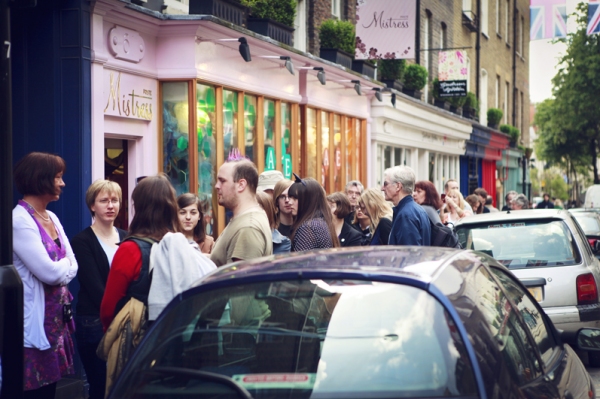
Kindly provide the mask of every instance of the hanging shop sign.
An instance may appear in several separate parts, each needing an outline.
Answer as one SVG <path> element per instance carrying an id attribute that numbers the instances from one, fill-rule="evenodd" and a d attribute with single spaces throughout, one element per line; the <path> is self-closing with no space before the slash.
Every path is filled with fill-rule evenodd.
<path id="1" fill-rule="evenodd" d="M 415 59 L 416 10 L 416 0 L 358 0 L 356 8 L 356 42 L 355 59 L 377 59 L 381 58 L 392 59 Z"/>
<path id="2" fill-rule="evenodd" d="M 467 85 L 468 67 L 466 59 L 466 52 L 462 51 L 440 51 L 438 56 L 439 62 L 438 68 L 439 94 L 440 97 L 463 97 L 467 95 Z"/>

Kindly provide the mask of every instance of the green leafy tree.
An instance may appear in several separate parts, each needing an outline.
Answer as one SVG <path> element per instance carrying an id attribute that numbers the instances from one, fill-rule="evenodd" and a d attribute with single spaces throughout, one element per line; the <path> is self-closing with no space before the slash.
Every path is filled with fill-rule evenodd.
<path id="1" fill-rule="evenodd" d="M 600 180 L 596 163 L 600 141 L 600 113 L 596 104 L 600 86 L 600 35 L 586 35 L 588 4 L 580 3 L 577 7 L 575 15 L 578 28 L 574 33 L 569 33 L 565 39 L 560 39 L 568 46 L 565 55 L 560 59 L 558 74 L 552 79 L 554 100 L 546 100 L 537 111 L 546 114 L 540 117 L 536 114 L 535 123 L 541 130 L 536 149 L 542 159 L 560 163 L 567 166 L 566 170 L 570 172 L 580 166 L 587 164 L 593 168 L 594 183 L 599 184 Z"/>

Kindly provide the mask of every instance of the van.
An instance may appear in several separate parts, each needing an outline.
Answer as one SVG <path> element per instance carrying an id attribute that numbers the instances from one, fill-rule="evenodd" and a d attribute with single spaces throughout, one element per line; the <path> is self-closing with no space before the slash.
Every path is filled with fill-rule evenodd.
<path id="1" fill-rule="evenodd" d="M 600 208 L 600 184 L 590 186 L 585 193 L 585 197 L 584 208 Z"/>

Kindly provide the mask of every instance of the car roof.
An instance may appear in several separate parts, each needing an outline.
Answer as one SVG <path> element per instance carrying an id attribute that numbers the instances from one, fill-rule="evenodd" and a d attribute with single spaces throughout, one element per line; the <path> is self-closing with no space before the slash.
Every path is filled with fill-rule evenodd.
<path id="1" fill-rule="evenodd" d="M 223 281 L 230 281 L 237 278 L 250 278 L 268 275 L 277 275 L 293 273 L 302 274 L 341 272 L 356 273 L 366 275 L 380 274 L 402 276 L 428 283 L 432 280 L 432 276 L 455 256 L 466 251 L 447 248 L 434 247 L 402 246 L 374 246 L 370 247 L 338 248 L 323 250 L 316 250 L 261 258 L 253 260 L 236 262 L 219 268 L 192 285 L 196 286 Z"/>
<path id="2" fill-rule="evenodd" d="M 526 209 L 528 210 L 505 211 L 481 214 L 471 216 L 464 218 L 456 223 L 455 227 L 466 224 L 475 224 L 502 221 L 507 222 L 526 219 L 530 220 L 535 219 L 570 219 L 571 215 L 566 210 L 556 209 Z"/>

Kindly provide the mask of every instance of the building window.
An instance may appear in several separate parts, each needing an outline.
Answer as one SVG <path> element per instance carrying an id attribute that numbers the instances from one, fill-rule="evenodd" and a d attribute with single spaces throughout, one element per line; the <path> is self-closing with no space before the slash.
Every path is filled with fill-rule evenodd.
<path id="1" fill-rule="evenodd" d="M 472 9 L 472 1 L 470 0 L 462 0 L 462 8 L 463 12 L 468 12 L 467 15 L 471 15 Z"/>
<path id="2" fill-rule="evenodd" d="M 470 61 L 470 59 L 467 55 L 466 59 L 467 75 L 466 80 L 467 78 L 467 91 L 470 91 L 470 70 L 471 66 Z"/>
<path id="3" fill-rule="evenodd" d="M 163 170 L 169 178 L 178 195 L 188 192 L 190 184 L 189 175 L 190 172 L 189 163 L 190 158 L 188 149 L 190 137 L 188 125 L 189 113 L 189 87 L 188 82 L 170 82 L 168 83 L 163 83 L 162 91 L 163 123 L 162 140 L 163 150 L 163 160 L 162 164 Z"/>
<path id="4" fill-rule="evenodd" d="M 480 107 L 479 114 L 479 120 L 482 125 L 487 125 L 487 120 L 488 98 L 488 72 L 483 68 L 480 72 L 480 88 L 479 109 Z"/>
<path id="5" fill-rule="evenodd" d="M 524 105 L 524 94 L 521 90 L 520 95 L 520 115 L 521 117 L 519 127 L 521 131 L 521 136 L 522 138 L 526 129 L 524 122 L 524 115 L 525 110 Z"/>
<path id="6" fill-rule="evenodd" d="M 495 108 L 501 108 L 500 105 L 500 97 L 501 83 L 501 79 L 499 75 L 498 74 L 496 78 L 495 95 Z"/>
<path id="7" fill-rule="evenodd" d="M 487 36 L 488 36 L 488 16 L 489 0 L 481 0 L 481 32 Z"/>
<path id="8" fill-rule="evenodd" d="M 506 2 L 504 15 L 505 14 L 504 20 L 505 28 L 505 37 L 506 43 L 509 43 L 509 36 L 510 38 L 509 30 L 510 22 L 509 24 L 510 6 L 510 1 L 512 0 L 507 0 Z"/>
<path id="9" fill-rule="evenodd" d="M 377 152 L 377 185 L 381 185 L 383 182 L 383 174 L 386 169 L 400 165 L 404 165 L 414 167 L 411 163 L 411 149 L 386 145 L 387 146 L 378 145 Z"/>
<path id="10" fill-rule="evenodd" d="M 296 13 L 294 23 L 294 47 L 298 50 L 302 51 L 306 51 L 306 33 L 307 29 L 306 18 L 306 0 L 298 0 L 296 7 Z"/>
<path id="11" fill-rule="evenodd" d="M 423 48 L 425 55 L 425 67 L 428 73 L 428 81 L 431 81 L 432 71 L 432 51 L 427 51 L 432 48 L 432 38 L 433 34 L 432 30 L 432 15 L 430 11 L 426 9 L 426 17 L 424 21 L 424 44 Z M 424 89 L 425 93 L 424 92 L 426 101 L 429 97 L 429 86 L 427 83 Z"/>
<path id="12" fill-rule="evenodd" d="M 340 17 L 341 19 L 341 0 L 332 0 L 331 4 L 332 4 L 331 12 L 333 16 L 339 19 Z"/>
<path id="13" fill-rule="evenodd" d="M 524 51 L 524 28 L 525 24 L 523 15 L 521 17 L 519 23 L 519 28 L 518 47 L 518 51 L 519 55 L 524 56 L 523 49 Z"/>
<path id="14" fill-rule="evenodd" d="M 495 16 L 496 34 L 501 35 L 500 29 L 501 23 L 501 9 L 500 11 L 501 5 L 501 0 L 495 0 Z"/>
<path id="15" fill-rule="evenodd" d="M 503 108 L 504 114 L 504 123 L 508 123 L 509 98 L 510 86 L 509 82 L 505 82 L 504 101 L 504 110 Z"/>
<path id="16" fill-rule="evenodd" d="M 447 35 L 447 28 L 446 24 L 442 22 L 441 24 L 440 35 L 440 47 L 441 49 L 445 49 L 447 46 L 447 39 L 446 41 Z"/>

